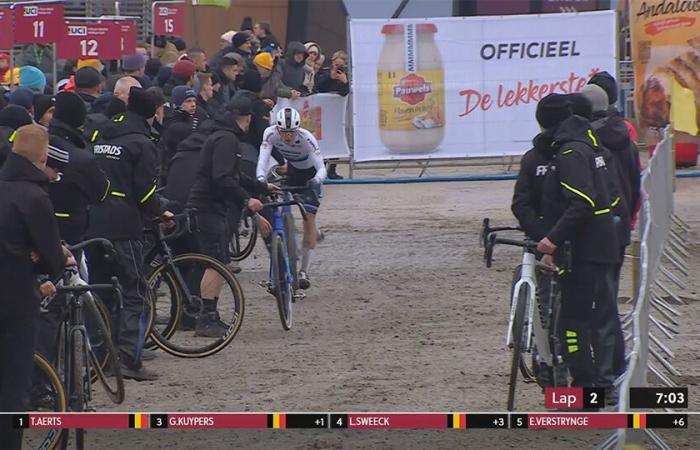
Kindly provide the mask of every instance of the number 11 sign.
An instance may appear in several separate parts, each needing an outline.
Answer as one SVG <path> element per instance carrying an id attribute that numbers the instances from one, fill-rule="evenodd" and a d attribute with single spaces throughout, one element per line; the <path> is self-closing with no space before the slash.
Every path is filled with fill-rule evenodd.
<path id="1" fill-rule="evenodd" d="M 153 31 L 154 35 L 182 36 L 184 33 L 184 2 L 154 2 L 152 6 Z"/>
<path id="2" fill-rule="evenodd" d="M 23 3 L 14 5 L 14 15 L 15 25 L 14 42 L 20 44 L 46 44 L 58 42 L 61 39 L 64 25 L 64 8 L 62 4 L 58 3 Z"/>

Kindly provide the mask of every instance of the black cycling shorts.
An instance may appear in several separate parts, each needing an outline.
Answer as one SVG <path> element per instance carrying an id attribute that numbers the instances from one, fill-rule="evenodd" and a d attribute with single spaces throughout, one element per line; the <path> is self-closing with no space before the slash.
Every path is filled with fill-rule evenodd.
<path id="1" fill-rule="evenodd" d="M 315 166 L 307 169 L 298 169 L 288 163 L 287 176 L 287 182 L 289 186 L 300 187 L 306 186 L 309 181 L 314 178 L 317 172 Z M 304 207 L 308 213 L 316 214 L 320 206 L 320 198 L 322 194 L 320 184 L 316 184 L 316 189 L 309 188 L 308 190 L 298 193 L 304 198 Z"/>
<path id="2" fill-rule="evenodd" d="M 229 264 L 231 260 L 229 249 L 230 234 L 226 217 L 216 214 L 204 212 L 197 213 L 197 220 L 198 230 L 196 235 L 199 252 L 216 259 L 224 264 Z"/>

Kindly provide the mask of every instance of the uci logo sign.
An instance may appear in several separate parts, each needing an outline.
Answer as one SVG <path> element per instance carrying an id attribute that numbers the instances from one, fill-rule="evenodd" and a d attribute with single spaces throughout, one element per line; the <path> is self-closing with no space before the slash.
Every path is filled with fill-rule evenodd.
<path id="1" fill-rule="evenodd" d="M 87 36 L 87 27 L 85 26 L 69 26 L 68 29 L 68 36 Z"/>
<path id="2" fill-rule="evenodd" d="M 35 17 L 39 15 L 39 10 L 37 6 L 27 6 L 25 7 L 24 8 L 24 17 Z"/>
<path id="3" fill-rule="evenodd" d="M 166 7 L 160 7 L 159 10 L 159 15 L 162 16 L 166 16 L 170 15 L 170 8 Z"/>

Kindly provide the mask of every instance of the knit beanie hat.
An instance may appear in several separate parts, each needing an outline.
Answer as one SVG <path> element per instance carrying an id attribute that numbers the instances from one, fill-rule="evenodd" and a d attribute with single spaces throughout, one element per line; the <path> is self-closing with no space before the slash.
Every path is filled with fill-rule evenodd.
<path id="1" fill-rule="evenodd" d="M 615 104 L 618 99 L 618 90 L 616 81 L 614 77 L 606 71 L 602 71 L 597 73 L 589 80 L 588 84 L 596 85 L 602 88 L 605 92 L 608 97 L 610 105 Z"/>
<path id="2" fill-rule="evenodd" d="M 552 93 L 548 95 L 540 100 L 537 105 L 536 114 L 536 119 L 540 126 L 546 130 L 554 128 L 566 119 L 572 115 L 572 111 L 570 103 L 565 95 Z"/>
<path id="3" fill-rule="evenodd" d="M 194 90 L 186 86 L 177 86 L 173 89 L 171 97 L 172 103 L 175 107 L 180 107 L 184 101 L 190 98 L 196 98 L 197 96 Z"/>
<path id="4" fill-rule="evenodd" d="M 75 75 L 75 86 L 78 88 L 83 88 L 90 89 L 95 88 L 101 84 L 103 80 L 101 74 L 97 70 L 92 67 L 87 66 L 78 70 Z"/>
<path id="5" fill-rule="evenodd" d="M 43 93 L 47 83 L 45 74 L 38 68 L 31 66 L 25 66 L 20 68 L 19 75 L 19 86 L 22 87 L 28 88 L 37 93 Z"/>
<path id="6" fill-rule="evenodd" d="M 272 70 L 274 65 L 273 59 L 272 55 L 268 52 L 262 52 L 257 55 L 254 59 L 254 63 L 259 66 L 267 70 Z"/>
<path id="7" fill-rule="evenodd" d="M 22 126 L 33 123 L 32 118 L 26 109 L 17 105 L 8 105 L 0 111 L 0 126 L 6 126 L 14 130 Z"/>
<path id="8" fill-rule="evenodd" d="M 262 83 L 261 76 L 257 70 L 246 70 L 239 78 L 240 84 L 240 88 L 248 90 L 252 92 L 257 93 L 262 90 Z"/>
<path id="9" fill-rule="evenodd" d="M 55 105 L 54 118 L 63 122 L 77 129 L 82 127 L 85 122 L 87 114 L 87 109 L 84 102 L 80 96 L 71 92 L 59 92 L 55 98 Z"/>
<path id="10" fill-rule="evenodd" d="M 593 108 L 592 104 L 587 97 L 580 93 L 574 93 L 572 94 L 568 94 L 567 97 L 571 104 L 573 114 L 587 119 L 588 120 L 593 120 Z"/>
<path id="11" fill-rule="evenodd" d="M 127 55 L 123 56 L 122 61 L 122 69 L 127 72 L 133 72 L 145 68 L 146 63 L 147 59 L 143 54 L 137 53 L 138 54 Z"/>
<path id="12" fill-rule="evenodd" d="M 145 119 L 149 119 L 155 116 L 157 107 L 155 100 L 151 94 L 142 88 L 136 87 L 132 87 L 129 92 L 129 102 L 128 100 L 127 110 L 135 113 L 141 116 Z"/>
<path id="13" fill-rule="evenodd" d="M 593 108 L 593 112 L 607 111 L 609 108 L 609 99 L 604 89 L 596 84 L 588 84 L 581 90 L 581 94 L 588 99 L 591 103 Z"/>
<path id="14" fill-rule="evenodd" d="M 34 94 L 30 89 L 26 88 L 19 88 L 10 94 L 8 98 L 8 103 L 11 105 L 16 105 L 20 106 L 24 108 L 28 111 L 32 108 L 33 104 L 33 100 Z"/>
<path id="15" fill-rule="evenodd" d="M 174 65 L 173 70 L 173 77 L 184 81 L 188 80 L 195 74 L 196 70 L 195 64 L 188 60 L 181 60 Z"/>
<path id="16" fill-rule="evenodd" d="M 246 42 L 250 37 L 250 33 L 245 31 L 242 31 L 235 34 L 232 39 L 232 43 L 235 48 L 238 48 Z"/>
<path id="17" fill-rule="evenodd" d="M 37 123 L 47 111 L 51 108 L 55 106 L 55 98 L 51 95 L 35 95 L 33 99 L 34 113 L 34 119 Z"/>

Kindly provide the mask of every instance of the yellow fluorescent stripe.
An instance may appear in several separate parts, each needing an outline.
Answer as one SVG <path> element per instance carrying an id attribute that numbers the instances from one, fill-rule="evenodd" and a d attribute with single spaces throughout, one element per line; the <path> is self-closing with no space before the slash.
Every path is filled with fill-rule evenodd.
<path id="1" fill-rule="evenodd" d="M 95 142 L 99 134 L 99 130 L 95 130 L 92 134 L 91 138 L 91 142 Z"/>
<path id="2" fill-rule="evenodd" d="M 112 191 L 111 194 L 118 197 L 126 197 L 126 195 L 125 193 L 116 191 Z"/>
<path id="3" fill-rule="evenodd" d="M 573 149 L 569 149 L 564 151 L 561 153 L 564 155 L 566 155 L 573 152 Z"/>
<path id="4" fill-rule="evenodd" d="M 614 207 L 620 202 L 620 197 L 618 197 L 611 203 L 611 207 L 615 208 Z"/>
<path id="5" fill-rule="evenodd" d="M 140 203 L 143 203 L 147 201 L 156 190 L 157 187 L 156 184 L 154 184 L 147 194 L 141 199 Z"/>
<path id="6" fill-rule="evenodd" d="M 108 179 L 107 181 L 107 187 L 104 193 L 104 194 L 100 200 L 100 202 L 104 201 L 107 196 L 109 193 L 111 187 L 111 183 Z"/>
<path id="7" fill-rule="evenodd" d="M 567 342 L 568 343 L 574 344 L 577 343 L 577 338 L 569 338 L 566 340 Z"/>
<path id="8" fill-rule="evenodd" d="M 572 345 L 568 346 L 568 351 L 569 353 L 573 353 L 578 351 L 578 346 L 576 345 Z"/>
<path id="9" fill-rule="evenodd" d="M 70 214 L 68 213 L 64 213 L 56 212 L 53 214 L 57 217 L 62 218 L 66 218 L 70 217 Z"/>
<path id="10" fill-rule="evenodd" d="M 16 137 L 17 132 L 16 130 L 12 132 L 8 139 L 9 142 L 12 143 L 13 143 Z"/>
<path id="11" fill-rule="evenodd" d="M 598 210 L 593 213 L 596 215 L 600 215 L 608 213 L 611 211 L 608 207 L 607 209 Z"/>
<path id="12" fill-rule="evenodd" d="M 638 429 L 641 427 L 640 418 L 640 414 L 634 414 L 633 417 L 633 427 L 634 429 Z"/>
<path id="13" fill-rule="evenodd" d="M 566 337 L 576 337 L 577 335 L 578 334 L 574 331 L 568 330 L 566 332 Z"/>
<path id="14" fill-rule="evenodd" d="M 598 143 L 596 138 L 593 133 L 591 129 L 588 129 L 588 135 L 592 142 L 593 142 L 594 146 L 598 147 Z"/>
<path id="15" fill-rule="evenodd" d="M 582 197 L 591 204 L 592 207 L 596 207 L 594 202 L 591 198 L 581 191 L 574 188 L 564 182 L 560 181 L 560 184 L 567 189 L 576 194 Z"/>

